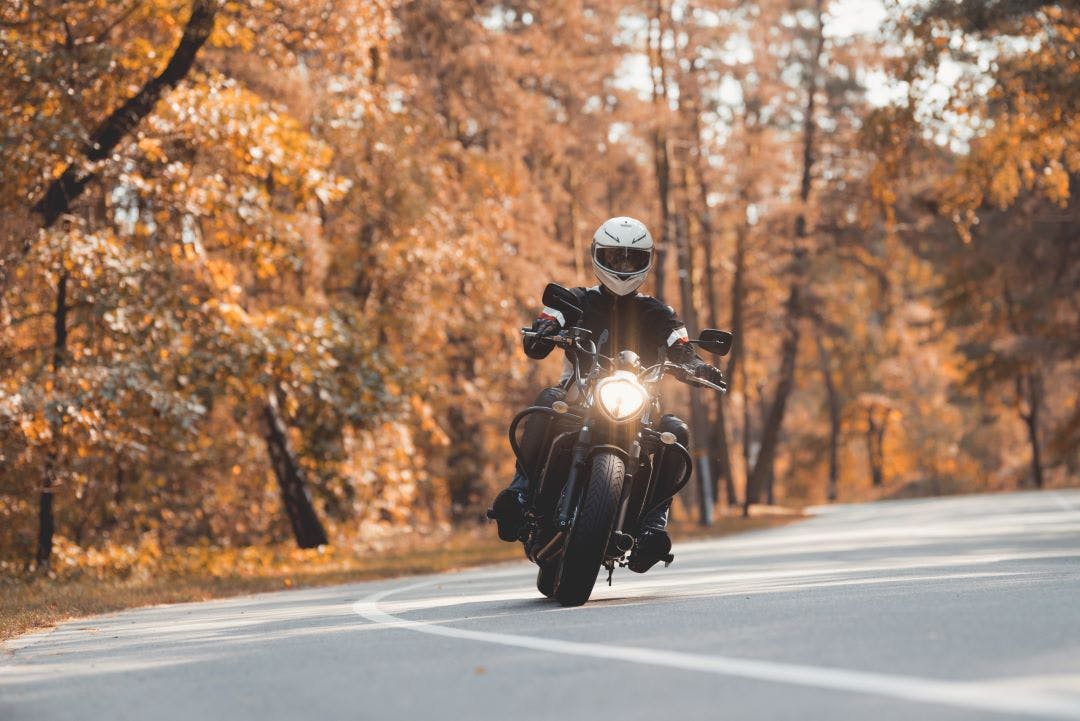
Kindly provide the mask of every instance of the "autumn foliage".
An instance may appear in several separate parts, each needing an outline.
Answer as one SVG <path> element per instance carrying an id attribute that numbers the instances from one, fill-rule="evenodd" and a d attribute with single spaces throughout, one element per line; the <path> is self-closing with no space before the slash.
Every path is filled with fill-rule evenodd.
<path id="1" fill-rule="evenodd" d="M 722 402 L 671 386 L 669 401 L 693 423 L 708 474 L 676 510 L 695 515 L 702 492 L 724 510 L 759 502 L 804 502 L 1070 483 L 1080 466 L 1079 334 L 1080 14 L 1070 3 L 942 1 L 890 4 L 880 32 L 851 22 L 852 4 L 812 0 L 608 2 L 480 2 L 420 0 L 15 0 L 0 7 L 0 567 L 9 574 L 50 563 L 52 551 L 91 565 L 127 564 L 137 549 L 236 548 L 295 539 L 302 548 L 448 523 L 474 523 L 512 467 L 503 431 L 510 416 L 556 375 L 558 361 L 527 363 L 516 330 L 533 316 L 545 281 L 593 285 L 586 252 L 593 228 L 610 215 L 631 214 L 648 222 L 663 249 L 649 291 L 677 307 L 693 326 L 734 329 L 737 349 L 723 362 L 732 390 Z"/>

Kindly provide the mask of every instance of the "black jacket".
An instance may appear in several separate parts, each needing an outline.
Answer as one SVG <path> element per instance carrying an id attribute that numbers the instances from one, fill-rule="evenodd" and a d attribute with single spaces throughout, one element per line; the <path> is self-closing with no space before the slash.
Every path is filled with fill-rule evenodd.
<path id="1" fill-rule="evenodd" d="M 693 369 L 704 363 L 687 343 L 688 337 L 685 325 L 677 316 L 673 308 L 650 296 L 637 293 L 621 296 L 617 296 L 599 286 L 590 288 L 572 288 L 584 315 L 575 325 L 590 330 L 601 355 L 613 356 L 623 350 L 631 350 L 639 355 L 644 366 L 659 362 L 659 348 L 667 348 L 667 359 Z M 552 340 L 524 338 L 524 351 L 530 358 L 539 359 L 547 357 L 555 346 Z M 556 310 L 545 307 L 534 324 L 534 329 L 546 321 L 555 320 L 561 327 L 564 320 Z"/>

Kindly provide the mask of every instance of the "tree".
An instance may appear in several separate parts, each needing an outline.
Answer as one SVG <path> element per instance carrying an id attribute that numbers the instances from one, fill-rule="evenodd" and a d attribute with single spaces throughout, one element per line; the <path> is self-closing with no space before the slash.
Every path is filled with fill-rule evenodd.
<path id="1" fill-rule="evenodd" d="M 85 97 L 90 108 L 123 96 L 123 84 L 108 71 L 118 64 L 137 73 L 163 55 L 152 41 L 171 46 L 176 7 L 168 3 L 134 7 L 128 14 L 97 5 L 60 17 L 33 4 L 10 20 L 11 64 L 21 71 L 29 104 L 13 106 L 11 132 L 29 132 L 6 167 L 22 189 L 8 202 L 35 195 L 30 167 L 54 167 L 37 209 L 46 227 L 36 244 L 24 243 L 19 252 L 25 260 L 12 275 L 21 288 L 14 314 L 19 334 L 7 338 L 13 363 L 5 380 L 9 401 L 4 410 L 19 437 L 10 441 L 24 450 L 21 462 L 44 468 L 38 561 L 47 564 L 58 472 L 77 487 L 97 482 L 91 470 L 96 449 L 123 468 L 148 467 L 154 456 L 190 453 L 192 441 L 209 430 L 214 405 L 232 405 L 234 414 L 245 415 L 254 407 L 268 408 L 266 389 L 283 398 L 300 387 L 320 389 L 311 404 L 330 408 L 358 427 L 378 418 L 382 400 L 357 407 L 358 389 L 371 381 L 356 375 L 372 362 L 357 356 L 356 325 L 341 322 L 342 309 L 315 308 L 313 329 L 295 321 L 312 316 L 311 299 L 290 287 L 288 269 L 301 270 L 307 258 L 298 217 L 315 202 L 333 202 L 348 184 L 329 171 L 330 149 L 278 108 L 209 66 L 191 75 L 194 55 L 207 41 L 221 53 L 216 61 L 227 67 L 229 54 L 249 46 L 252 31 L 305 20 L 306 9 L 284 5 L 271 22 L 211 3 L 195 2 L 170 60 L 133 96 L 80 138 L 88 108 L 66 103 L 68 97 Z M 302 484 L 300 461 L 288 450 L 286 420 L 266 425 L 267 447 L 281 483 L 283 501 L 303 546 L 325 540 Z M 38 346 L 41 296 L 60 277 L 54 313 L 53 356 L 43 394 L 36 381 L 45 366 Z M 60 32 L 77 73 L 58 73 L 47 43 Z M 210 30 L 219 11 L 234 21 L 220 36 Z M 51 123 L 63 131 L 50 137 L 32 132 Z M 272 289 L 280 295 L 269 305 L 259 294 Z M 74 156 L 60 164 L 50 161 L 58 152 Z M 318 330 L 348 331 L 335 337 Z M 88 195 L 92 178 L 100 190 Z M 297 43 L 285 33 L 281 43 Z"/>
<path id="2" fill-rule="evenodd" d="M 800 204 L 794 223 L 794 241 L 792 246 L 791 279 L 784 307 L 784 336 L 780 351 L 780 364 L 777 385 L 769 405 L 767 416 L 763 420 L 762 440 L 753 468 L 748 477 L 744 511 L 750 504 L 758 499 L 760 490 L 773 482 L 775 456 L 788 399 L 794 385 L 795 367 L 801 333 L 801 323 L 805 313 L 804 302 L 808 228 L 807 209 L 810 198 L 813 170 L 816 159 L 815 134 L 817 119 L 815 114 L 819 81 L 821 59 L 824 49 L 823 0 L 815 0 L 813 11 L 813 32 L 809 41 L 809 54 L 804 66 L 804 81 L 805 105 L 802 115 L 802 162 L 798 196 Z"/>
<path id="3" fill-rule="evenodd" d="M 904 232 L 902 237 L 941 271 L 943 278 L 941 301 L 950 328 L 960 334 L 966 383 L 978 390 L 988 410 L 1000 405 L 990 397 L 1005 390 L 1024 424 L 1030 449 L 1030 476 L 1036 485 L 1044 484 L 1043 426 L 1047 424 L 1046 378 L 1069 384 L 1074 375 L 1076 309 L 1053 294 L 1066 291 L 1077 268 L 1063 247 L 1077 232 L 1073 184 L 1080 169 L 1080 158 L 1068 149 L 1075 147 L 1080 89 L 1076 81 L 1077 59 L 1073 50 L 1080 14 L 1075 8 L 1040 2 L 978 4 L 934 2 L 902 19 L 897 28 L 910 39 L 910 50 L 898 63 L 898 73 L 912 82 L 907 104 L 883 109 L 871 127 L 870 140 L 883 150 L 875 190 L 894 220 L 935 216 L 951 223 L 958 237 L 933 243 Z M 898 179 L 929 170 L 934 180 L 916 190 L 917 205 L 899 201 Z M 959 76 L 945 101 L 934 104 L 929 99 L 933 80 L 946 64 Z M 934 142 L 950 142 L 953 151 L 948 164 L 928 161 Z M 1068 408 L 1054 408 L 1057 438 L 1071 434 Z"/>

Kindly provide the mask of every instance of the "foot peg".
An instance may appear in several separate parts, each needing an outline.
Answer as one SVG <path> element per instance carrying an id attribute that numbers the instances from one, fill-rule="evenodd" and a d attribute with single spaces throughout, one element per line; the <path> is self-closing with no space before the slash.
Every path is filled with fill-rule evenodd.
<path id="1" fill-rule="evenodd" d="M 621 553 L 626 553 L 633 549 L 635 542 L 633 537 L 618 530 L 612 534 L 609 544 Z"/>

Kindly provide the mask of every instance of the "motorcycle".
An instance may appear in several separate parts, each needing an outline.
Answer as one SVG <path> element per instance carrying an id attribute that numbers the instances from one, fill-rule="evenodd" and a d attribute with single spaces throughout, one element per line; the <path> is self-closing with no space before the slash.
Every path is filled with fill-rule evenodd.
<path id="1" fill-rule="evenodd" d="M 515 415 L 509 427 L 510 444 L 529 483 L 522 539 L 527 557 L 539 566 L 536 586 L 541 593 L 565 606 L 583 605 L 591 595 L 601 567 L 607 569 L 609 586 L 616 566 L 627 566 L 644 517 L 674 497 L 689 482 L 693 465 L 687 448 L 679 443 L 673 433 L 656 431 L 653 426 L 660 420 L 660 382 L 667 373 L 688 384 L 725 392 L 728 388 L 695 377 L 687 368 L 667 360 L 664 348 L 658 363 L 644 368 L 637 353 L 624 349 L 611 358 L 599 353 L 588 329 L 573 326 L 583 316 L 574 293 L 552 282 L 544 290 L 543 303 L 563 313 L 566 327 L 560 332 L 542 336 L 569 352 L 575 371 L 562 386 L 577 400 L 555 402 L 552 407 L 532 406 Z M 516 434 L 522 421 L 536 414 L 548 415 L 545 458 L 532 469 L 524 459 Z M 654 497 L 664 456 L 674 453 L 683 458 L 685 471 L 672 488 L 665 489 L 663 497 Z M 727 355 L 732 343 L 731 333 L 708 328 L 690 343 L 719 356 Z M 538 337 L 539 333 L 522 328 L 524 337 Z M 663 560 L 667 566 L 675 559 L 670 553 Z M 582 360 L 588 361 L 584 374 Z"/>

